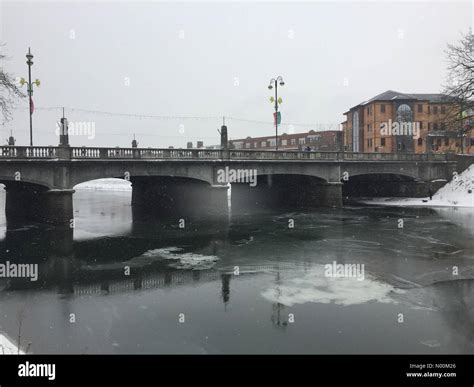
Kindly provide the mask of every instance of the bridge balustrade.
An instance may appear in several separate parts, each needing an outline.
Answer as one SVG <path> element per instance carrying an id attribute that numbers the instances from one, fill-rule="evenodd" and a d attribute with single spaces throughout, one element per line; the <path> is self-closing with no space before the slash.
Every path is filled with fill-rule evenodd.
<path id="1" fill-rule="evenodd" d="M 297 161 L 302 160 L 369 161 L 452 161 L 456 160 L 456 155 L 431 153 L 427 154 L 401 153 L 369 153 L 347 152 L 306 151 L 244 150 L 199 149 L 145 148 L 123 148 L 117 147 L 113 148 L 101 147 L 62 147 L 40 146 L 29 147 L 19 146 L 0 146 L 0 158 L 31 159 L 50 159 L 54 158 L 71 159 L 160 159 L 181 160 L 185 159 L 196 160 L 204 159 L 221 160 L 225 159 L 238 160 L 292 160 Z"/>

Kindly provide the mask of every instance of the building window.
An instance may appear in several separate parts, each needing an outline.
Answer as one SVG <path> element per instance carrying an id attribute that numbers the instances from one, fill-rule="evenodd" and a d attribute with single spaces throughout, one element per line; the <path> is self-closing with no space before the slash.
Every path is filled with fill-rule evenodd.
<path id="1" fill-rule="evenodd" d="M 418 138 L 417 142 L 418 146 L 422 146 L 423 142 L 422 138 Z"/>
<path id="2" fill-rule="evenodd" d="M 370 131 L 370 124 L 367 124 L 367 130 Z"/>
<path id="3" fill-rule="evenodd" d="M 398 107 L 397 112 L 397 121 L 400 122 L 412 122 L 412 112 L 410 106 L 406 104 L 402 104 Z"/>
<path id="4" fill-rule="evenodd" d="M 301 145 L 305 144 L 305 138 L 299 138 L 299 144 Z"/>
<path id="5" fill-rule="evenodd" d="M 435 131 L 438 130 L 438 125 L 439 124 L 435 123 L 433 124 L 433 128 Z"/>
<path id="6" fill-rule="evenodd" d="M 380 107 L 380 109 L 381 113 L 385 113 L 385 104 L 381 104 Z"/>
<path id="7" fill-rule="evenodd" d="M 445 106 L 442 106 L 441 109 L 441 114 L 446 114 L 446 110 Z"/>
<path id="8" fill-rule="evenodd" d="M 266 147 L 266 141 L 262 141 L 261 143 L 261 147 Z"/>
<path id="9" fill-rule="evenodd" d="M 423 122 L 421 121 L 420 120 L 419 125 L 420 129 L 423 129 Z"/>
<path id="10" fill-rule="evenodd" d="M 292 138 L 291 140 L 291 144 L 294 145 L 296 144 L 296 139 Z"/>
<path id="11" fill-rule="evenodd" d="M 397 148 L 399 149 L 397 150 L 401 150 L 402 148 L 402 146 L 401 142 L 398 142 Z"/>
<path id="12" fill-rule="evenodd" d="M 282 141 L 282 146 L 287 146 L 287 140 L 285 139 L 283 140 Z"/>
<path id="13" fill-rule="evenodd" d="M 381 145 L 382 147 L 385 146 L 385 138 L 381 138 Z"/>
<path id="14" fill-rule="evenodd" d="M 423 111 L 423 106 L 422 104 L 418 104 L 417 106 L 418 110 L 418 113 L 422 113 Z"/>
<path id="15" fill-rule="evenodd" d="M 438 114 L 438 106 L 434 106 L 433 109 L 433 114 Z"/>
<path id="16" fill-rule="evenodd" d="M 470 146 L 474 146 L 474 138 L 471 138 L 470 141 Z"/>
<path id="17" fill-rule="evenodd" d="M 445 138 L 444 143 L 445 146 L 449 146 L 449 138 Z"/>
<path id="18" fill-rule="evenodd" d="M 249 149 L 251 145 L 251 143 L 246 143 L 245 146 L 248 150 Z"/>
<path id="19" fill-rule="evenodd" d="M 428 131 L 432 130 L 431 129 L 431 123 L 428 123 Z"/>

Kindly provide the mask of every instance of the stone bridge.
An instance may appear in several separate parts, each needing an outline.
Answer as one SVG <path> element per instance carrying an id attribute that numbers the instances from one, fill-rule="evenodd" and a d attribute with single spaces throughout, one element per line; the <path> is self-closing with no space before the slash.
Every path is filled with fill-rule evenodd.
<path id="1" fill-rule="evenodd" d="M 358 196 L 427 196 L 429 189 L 433 192 L 452 178 L 457 169 L 457 159 L 454 155 L 438 154 L 397 154 L 338 152 L 264 151 L 238 150 L 129 148 L 99 148 L 62 146 L 56 147 L 25 147 L 5 146 L 0 148 L 0 182 L 6 186 L 6 213 L 8 218 L 22 218 L 59 224 L 70 223 L 73 218 L 73 199 L 74 188 L 77 184 L 102 178 L 116 178 L 128 180 L 132 183 L 132 205 L 137 214 L 155 212 L 174 215 L 205 212 L 226 213 L 228 209 L 228 188 L 232 186 L 232 206 L 266 205 L 315 207 L 320 206 L 341 207 L 343 197 Z"/>

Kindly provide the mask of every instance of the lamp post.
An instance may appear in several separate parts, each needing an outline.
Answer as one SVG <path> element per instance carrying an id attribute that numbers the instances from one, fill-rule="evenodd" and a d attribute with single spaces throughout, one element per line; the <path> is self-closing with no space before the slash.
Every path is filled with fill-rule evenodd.
<path id="1" fill-rule="evenodd" d="M 274 119 L 275 123 L 275 150 L 278 150 L 278 105 L 282 103 L 282 99 L 278 97 L 278 83 L 280 86 L 284 86 L 284 82 L 282 76 L 278 76 L 277 78 L 273 78 L 271 79 L 269 84 L 268 89 L 272 90 L 274 87 L 275 91 L 275 97 L 271 96 L 270 101 L 272 103 L 274 102 L 275 115 Z"/>
<path id="2" fill-rule="evenodd" d="M 40 82 L 37 78 L 33 83 L 31 80 L 31 67 L 33 64 L 33 56 L 31 53 L 30 48 L 28 48 L 28 53 L 26 54 L 28 69 L 28 82 L 22 77 L 20 81 L 21 86 L 27 84 L 27 90 L 29 98 L 30 116 L 30 146 L 33 146 L 33 142 L 32 121 L 32 116 L 34 108 L 32 99 L 33 91 L 33 85 L 40 86 Z"/>

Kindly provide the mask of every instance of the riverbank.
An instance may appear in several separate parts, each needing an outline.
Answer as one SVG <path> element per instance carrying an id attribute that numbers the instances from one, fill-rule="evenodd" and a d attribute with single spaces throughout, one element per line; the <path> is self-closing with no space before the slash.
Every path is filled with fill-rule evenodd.
<path id="1" fill-rule="evenodd" d="M 474 165 L 472 165 L 459 175 L 455 175 L 453 179 L 434 194 L 432 198 L 402 198 L 386 197 L 366 199 L 361 200 L 358 202 L 365 204 L 392 206 L 423 207 L 465 207 L 474 208 Z"/>

